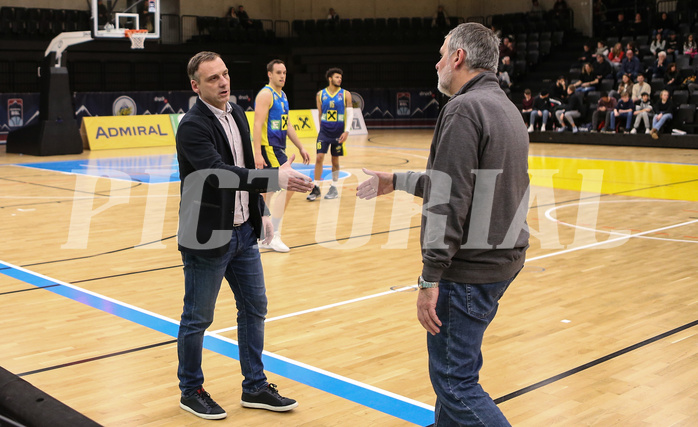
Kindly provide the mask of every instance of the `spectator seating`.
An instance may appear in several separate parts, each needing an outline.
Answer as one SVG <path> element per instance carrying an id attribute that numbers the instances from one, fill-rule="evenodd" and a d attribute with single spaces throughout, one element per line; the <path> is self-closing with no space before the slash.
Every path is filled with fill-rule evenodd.
<path id="1" fill-rule="evenodd" d="M 292 35 L 295 43 L 303 45 L 321 45 L 330 43 L 344 45 L 396 44 L 422 42 L 440 42 L 449 30 L 465 20 L 452 16 L 448 28 L 438 28 L 432 27 L 432 17 L 398 17 L 384 18 L 380 17 L 362 19 L 358 18 L 340 20 L 339 26 L 324 19 L 316 20 L 311 19 L 301 20 L 294 20 L 291 25 L 293 30 Z"/>
<path id="2" fill-rule="evenodd" d="M 2 6 L 0 10 L 0 37 L 9 38 L 50 39 L 63 32 L 72 31 L 85 31 L 90 30 L 90 13 L 85 10 L 69 10 L 59 9 L 14 7 Z"/>
<path id="3" fill-rule="evenodd" d="M 698 70 L 698 60 L 679 53 L 676 57 L 668 57 L 668 63 L 676 62 L 678 73 L 677 83 L 670 88 L 673 103 L 677 108 L 671 125 L 662 130 L 668 133 L 675 128 L 691 133 L 698 131 L 698 118 L 696 118 L 698 103 L 698 84 L 694 84 Z M 652 26 L 653 16 L 650 16 L 649 33 L 632 36 L 625 34 L 621 36 L 605 33 L 601 38 L 609 47 L 620 41 L 624 48 L 631 42 L 642 65 L 642 74 L 650 85 L 652 102 L 658 102 L 660 93 L 665 87 L 664 77 L 653 77 L 656 58 L 649 50 L 649 41 L 653 39 Z M 539 32 L 532 36 L 530 32 L 515 35 L 515 42 L 520 51 L 525 46 L 529 67 L 533 61 L 529 56 L 531 50 L 537 50 L 542 58 L 548 51 L 548 46 L 542 42 L 557 37 L 555 32 Z M 689 8 L 679 12 L 669 12 L 672 19 L 684 19 L 675 26 L 678 32 L 679 46 L 683 46 L 683 40 L 691 31 L 698 32 L 698 11 Z M 587 92 L 584 96 L 584 105 L 588 112 L 582 115 L 582 121 L 589 121 L 602 92 L 610 92 L 618 87 L 615 79 L 603 79 L 597 86 L 595 91 Z M 523 17 L 515 13 L 497 18 L 496 22 L 508 29 L 517 29 L 522 28 L 515 22 Z M 576 62 L 569 67 L 568 77 L 570 83 L 578 80 L 581 72 L 581 63 Z M 557 75 L 551 75 L 543 81 L 554 81 Z M 663 7 L 671 6 L 669 2 L 662 2 Z M 591 40 L 595 46 L 596 40 Z M 551 46 L 556 46 L 554 40 Z"/>

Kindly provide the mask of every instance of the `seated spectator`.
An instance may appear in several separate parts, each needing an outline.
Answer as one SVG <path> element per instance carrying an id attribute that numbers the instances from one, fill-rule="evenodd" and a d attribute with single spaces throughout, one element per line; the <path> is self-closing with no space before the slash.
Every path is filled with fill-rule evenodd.
<path id="1" fill-rule="evenodd" d="M 510 91 L 510 89 L 513 84 L 511 80 L 511 75 L 512 77 L 514 71 L 514 67 L 512 63 L 510 57 L 506 56 L 502 58 L 502 59 L 499 65 L 497 74 L 500 85 L 500 87 L 506 91 Z"/>
<path id="2" fill-rule="evenodd" d="M 568 8 L 568 6 L 565 0 L 556 0 L 553 6 L 552 11 L 553 9 L 554 14 L 557 18 L 561 18 L 566 16 Z"/>
<path id="3" fill-rule="evenodd" d="M 633 41 L 629 41 L 626 45 L 625 49 L 626 53 L 626 57 L 627 56 L 627 52 L 628 50 L 632 50 L 635 56 L 638 56 L 639 52 L 635 42 Z"/>
<path id="4" fill-rule="evenodd" d="M 550 93 L 551 91 L 551 97 L 557 100 L 564 101 L 567 97 L 567 91 L 568 85 L 565 76 L 560 75 L 556 82 L 552 87 Z"/>
<path id="5" fill-rule="evenodd" d="M 624 74 L 622 77 L 620 82 L 616 91 L 613 91 L 608 95 L 621 94 L 626 91 L 629 95 L 632 94 L 634 84 L 629 74 Z"/>
<path id="6" fill-rule="evenodd" d="M 672 63 L 667 66 L 666 72 L 665 70 L 663 77 L 664 79 L 664 88 L 671 94 L 681 86 L 680 75 L 678 71 L 676 63 Z"/>
<path id="7" fill-rule="evenodd" d="M 629 34 L 627 22 L 625 19 L 624 12 L 622 11 L 618 13 L 616 21 L 611 25 L 610 32 L 611 35 L 617 37 L 619 39 Z"/>
<path id="8" fill-rule="evenodd" d="M 329 8 L 328 14 L 326 19 L 330 22 L 337 23 L 339 22 L 340 18 L 333 8 Z"/>
<path id="9" fill-rule="evenodd" d="M 681 89 L 688 89 L 690 94 L 693 94 L 698 86 L 696 82 L 696 78 L 695 71 L 692 70 L 691 74 L 685 77 L 682 83 L 681 84 Z M 670 96 L 672 94 L 671 90 L 670 92 Z"/>
<path id="10" fill-rule="evenodd" d="M 543 16 L 545 11 L 544 10 L 540 5 L 538 0 L 532 0 L 532 3 L 531 8 L 529 12 L 529 16 L 534 19 L 542 19 Z"/>
<path id="11" fill-rule="evenodd" d="M 676 33 L 673 32 L 669 34 L 669 38 L 666 42 L 666 48 L 667 56 L 671 62 L 675 62 L 676 58 L 680 51 L 681 44 Z"/>
<path id="12" fill-rule="evenodd" d="M 597 104 L 597 108 L 592 115 L 592 127 L 591 132 L 596 132 L 598 129 L 600 124 L 600 120 L 604 120 L 604 128 L 608 127 L 610 123 L 610 115 L 616 106 L 617 102 L 614 97 L 609 96 L 607 92 L 602 92 L 599 100 Z"/>
<path id="13" fill-rule="evenodd" d="M 530 89 L 526 88 L 524 91 L 524 98 L 522 102 L 522 108 L 521 110 L 522 116 L 527 127 L 529 126 L 530 120 L 530 116 L 533 108 L 533 104 L 534 100 Z"/>
<path id="14" fill-rule="evenodd" d="M 595 52 L 592 56 L 596 57 L 601 56 L 606 57 L 608 54 L 609 50 L 607 46 L 606 45 L 605 41 L 601 40 L 600 39 L 597 43 L 596 51 Z"/>
<path id="15" fill-rule="evenodd" d="M 600 82 L 601 80 L 614 77 L 614 73 L 613 68 L 609 62 L 607 61 L 605 56 L 601 55 L 596 55 L 596 65 L 595 63 L 594 68 L 597 78 Z"/>
<path id="16" fill-rule="evenodd" d="M 645 82 L 645 78 L 643 74 L 638 75 L 636 83 L 633 85 L 632 92 L 631 96 L 633 101 L 635 102 L 639 101 L 643 92 L 651 93 L 651 86 Z"/>
<path id="17" fill-rule="evenodd" d="M 617 78 L 621 79 L 623 74 L 630 74 L 634 81 L 642 71 L 642 64 L 632 50 L 628 49 L 625 54 L 625 57 L 621 63 L 621 66 L 617 74 Z"/>
<path id="18" fill-rule="evenodd" d="M 659 33 L 658 32 L 650 45 L 650 52 L 656 57 L 659 52 L 664 51 L 665 51 L 666 41 L 662 38 L 662 34 Z"/>
<path id="19" fill-rule="evenodd" d="M 555 114 L 560 126 L 557 132 L 561 132 L 566 129 L 565 120 L 566 119 L 570 126 L 573 133 L 577 133 L 578 129 L 575 123 L 575 119 L 581 118 L 581 111 L 583 107 L 582 95 L 576 93 L 574 88 L 571 84 L 567 89 L 567 102 L 556 109 Z"/>
<path id="20" fill-rule="evenodd" d="M 642 36 L 649 34 L 649 28 L 646 22 L 642 19 L 642 13 L 636 13 L 634 22 L 630 25 L 630 33 L 633 37 Z"/>
<path id="21" fill-rule="evenodd" d="M 228 11 L 225 16 L 228 22 L 229 27 L 234 28 L 238 27 L 240 24 L 240 22 L 237 16 L 235 7 L 230 7 Z"/>
<path id="22" fill-rule="evenodd" d="M 676 32 L 673 22 L 669 16 L 667 12 L 662 12 L 658 21 L 655 26 L 654 31 L 652 35 L 654 37 L 657 33 L 662 34 L 666 39 L 666 34 Z"/>
<path id="23" fill-rule="evenodd" d="M 246 28 L 249 28 L 252 24 L 252 22 L 244 8 L 243 4 L 238 6 L 237 16 L 239 20 L 241 25 Z"/>
<path id="24" fill-rule="evenodd" d="M 660 51 L 658 54 L 657 59 L 654 63 L 652 67 L 652 78 L 663 78 L 668 66 L 668 62 L 666 58 L 667 56 L 666 52 Z"/>
<path id="25" fill-rule="evenodd" d="M 616 133 L 616 120 L 621 121 L 624 117 L 626 121 L 624 129 L 625 133 L 630 131 L 634 110 L 635 112 L 635 105 L 631 99 L 629 92 L 625 91 L 621 93 L 621 98 L 618 102 L 611 115 L 610 116 L 610 133 Z"/>
<path id="26" fill-rule="evenodd" d="M 683 86 L 688 90 L 690 95 L 691 95 L 695 94 L 698 90 L 698 83 L 696 83 L 698 76 L 695 75 L 695 70 L 692 75 L 689 76 L 684 79 Z"/>
<path id="27" fill-rule="evenodd" d="M 515 58 L 516 52 L 514 44 L 512 40 L 508 37 L 504 37 L 501 43 L 499 48 L 500 54 L 500 58 L 507 56 L 511 58 Z"/>
<path id="28" fill-rule="evenodd" d="M 688 55 L 693 59 L 698 53 L 698 46 L 695 41 L 694 38 L 693 34 L 689 34 L 686 39 L 683 45 L 683 53 L 684 55 Z"/>
<path id="29" fill-rule="evenodd" d="M 580 75 L 580 79 L 573 84 L 577 91 L 584 93 L 595 90 L 596 86 L 599 82 L 593 67 L 590 63 L 585 63 L 583 67 Z"/>
<path id="30" fill-rule="evenodd" d="M 666 90 L 662 90 L 660 97 L 660 101 L 653 105 L 653 110 L 655 114 L 652 121 L 652 128 L 650 132 L 653 139 L 658 139 L 658 133 L 666 122 L 673 119 L 674 106 L 672 101 L 669 98 L 669 92 Z"/>
<path id="31" fill-rule="evenodd" d="M 624 58 L 625 53 L 624 53 L 621 42 L 617 42 L 610 50 L 608 55 L 608 59 L 611 64 L 616 70 L 620 69 L 621 63 Z"/>
<path id="32" fill-rule="evenodd" d="M 585 43 L 584 42 L 582 55 L 578 58 L 578 61 L 582 64 L 593 61 L 593 55 L 592 48 L 590 43 Z"/>
<path id="33" fill-rule="evenodd" d="M 632 134 L 636 134 L 639 127 L 642 122 L 645 126 L 645 133 L 650 135 L 650 126 L 649 117 L 651 113 L 652 115 L 653 108 L 650 102 L 650 96 L 648 92 L 644 92 L 641 94 L 641 98 L 639 102 L 635 107 L 635 111 L 633 113 L 636 118 L 634 124 L 633 129 L 629 132 Z"/>
<path id="34" fill-rule="evenodd" d="M 603 24 L 606 20 L 607 7 L 605 5 L 602 0 L 594 0 L 593 7 L 593 14 L 594 24 Z"/>
<path id="35" fill-rule="evenodd" d="M 104 28 L 104 25 L 108 24 L 110 22 L 111 18 L 106 6 L 103 1 L 104 0 L 98 0 L 98 24 L 100 29 Z"/>
<path id="36" fill-rule="evenodd" d="M 146 2 L 138 4 L 137 9 L 139 16 L 139 25 L 141 29 L 147 29 L 149 33 L 154 31 L 153 15 L 150 11 L 148 6 Z M 233 25 L 232 21 L 230 25 Z"/>
<path id="37" fill-rule="evenodd" d="M 440 29 L 445 29 L 450 27 L 450 22 L 449 17 L 445 10 L 443 5 L 438 5 L 437 10 L 433 17 L 432 22 L 432 27 Z"/>
<path id="38" fill-rule="evenodd" d="M 528 132 L 533 132 L 535 128 L 535 124 L 538 118 L 541 118 L 542 122 L 540 130 L 542 131 L 546 131 L 547 122 L 550 115 L 554 108 L 554 106 L 549 97 L 549 94 L 547 90 L 542 90 L 539 96 L 534 99 L 533 104 L 533 109 L 530 115 L 530 122 Z"/>

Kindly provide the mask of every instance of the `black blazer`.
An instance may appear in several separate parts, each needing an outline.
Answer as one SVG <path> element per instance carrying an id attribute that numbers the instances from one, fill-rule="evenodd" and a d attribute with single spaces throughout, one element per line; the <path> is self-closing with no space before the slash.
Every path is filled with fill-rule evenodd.
<path id="1" fill-rule="evenodd" d="M 255 170 L 254 159 L 248 121 L 242 108 L 235 104 L 231 104 L 233 117 L 242 137 L 245 168 L 234 166 L 233 155 L 225 132 L 219 120 L 205 103 L 199 97 L 195 104 L 180 121 L 176 136 L 176 147 L 181 181 L 180 190 L 181 196 L 179 217 L 178 244 L 179 250 L 201 256 L 216 257 L 224 255 L 228 249 L 234 217 L 235 195 L 237 189 L 249 192 L 249 220 L 257 236 L 261 235 L 262 223 L 261 217 L 266 208 L 261 193 L 278 190 L 278 169 Z M 189 175 L 195 172 L 209 169 L 213 173 Z"/>

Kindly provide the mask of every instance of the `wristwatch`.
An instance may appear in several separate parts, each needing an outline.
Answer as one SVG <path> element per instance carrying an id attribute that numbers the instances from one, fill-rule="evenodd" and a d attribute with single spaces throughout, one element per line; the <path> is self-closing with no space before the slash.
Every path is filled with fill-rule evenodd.
<path id="1" fill-rule="evenodd" d="M 433 288 L 437 288 L 439 284 L 438 282 L 433 282 L 425 281 L 421 275 L 420 275 L 418 279 L 418 288 L 420 289 Z"/>

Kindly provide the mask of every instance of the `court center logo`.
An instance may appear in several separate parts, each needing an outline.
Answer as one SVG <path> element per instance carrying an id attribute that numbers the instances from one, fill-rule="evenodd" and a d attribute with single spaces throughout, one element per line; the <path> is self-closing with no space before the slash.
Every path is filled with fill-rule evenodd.
<path id="1" fill-rule="evenodd" d="M 127 96 L 120 96 L 114 101 L 113 106 L 113 115 L 115 116 L 136 115 L 137 113 L 136 103 L 131 97 Z"/>

